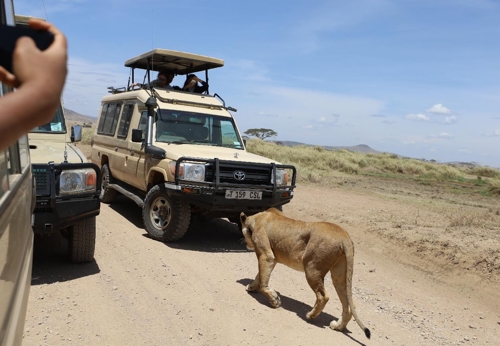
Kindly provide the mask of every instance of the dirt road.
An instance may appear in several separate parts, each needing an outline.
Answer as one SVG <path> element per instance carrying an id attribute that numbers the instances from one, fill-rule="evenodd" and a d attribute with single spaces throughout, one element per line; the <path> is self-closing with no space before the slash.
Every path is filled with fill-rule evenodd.
<path id="1" fill-rule="evenodd" d="M 222 219 L 192 224 L 185 238 L 176 243 L 166 244 L 149 239 L 142 226 L 140 209 L 132 202 L 122 199 L 111 205 L 103 204 L 98 220 L 98 234 L 95 262 L 83 266 L 66 262 L 64 238 L 58 236 L 36 241 L 32 284 L 23 345 L 466 345 L 498 345 L 500 338 L 500 297 L 497 272 L 480 270 L 479 265 L 470 267 L 468 260 L 457 261 L 450 253 L 433 251 L 429 241 L 416 242 L 431 231 L 450 234 L 438 221 L 446 218 L 438 207 L 415 206 L 414 202 L 404 203 L 382 192 L 364 191 L 363 186 L 355 188 L 336 187 L 328 189 L 315 186 L 302 185 L 297 188 L 293 202 L 285 206 L 284 211 L 287 216 L 311 221 L 322 220 L 338 223 L 348 231 L 355 243 L 354 294 L 358 315 L 373 334 L 369 341 L 354 321 L 350 322 L 346 334 L 330 330 L 329 323 L 340 316 L 340 305 L 330 279 L 326 276 L 326 286 L 331 299 L 320 316 L 310 324 L 304 318 L 316 299 L 305 280 L 304 274 L 278 265 L 271 278 L 271 286 L 281 294 L 282 308 L 272 309 L 262 294 L 249 294 L 244 289 L 257 272 L 255 253 L 246 250 L 237 226 Z M 498 229 L 484 243 L 498 250 Z M 445 247 L 454 247 L 453 241 L 463 241 L 451 233 Z M 475 248 L 468 257 L 482 256 L 482 248 Z M 397 234 L 404 234 L 405 245 Z"/>

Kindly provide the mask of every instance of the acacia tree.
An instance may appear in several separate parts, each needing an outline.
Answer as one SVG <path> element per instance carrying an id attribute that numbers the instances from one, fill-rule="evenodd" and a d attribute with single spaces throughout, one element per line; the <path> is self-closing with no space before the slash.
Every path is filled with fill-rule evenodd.
<path id="1" fill-rule="evenodd" d="M 261 128 L 252 128 L 244 132 L 246 135 L 256 137 L 262 140 L 266 139 L 267 138 L 273 137 L 278 135 L 278 133 L 271 129 Z"/>

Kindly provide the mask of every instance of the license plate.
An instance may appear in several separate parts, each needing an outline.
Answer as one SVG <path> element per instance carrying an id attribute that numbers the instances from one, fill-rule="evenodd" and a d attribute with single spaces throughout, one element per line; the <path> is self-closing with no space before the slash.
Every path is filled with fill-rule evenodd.
<path id="1" fill-rule="evenodd" d="M 244 199 L 257 200 L 261 200 L 262 198 L 262 191 L 257 191 L 237 190 L 226 190 L 225 198 L 228 199 Z"/>

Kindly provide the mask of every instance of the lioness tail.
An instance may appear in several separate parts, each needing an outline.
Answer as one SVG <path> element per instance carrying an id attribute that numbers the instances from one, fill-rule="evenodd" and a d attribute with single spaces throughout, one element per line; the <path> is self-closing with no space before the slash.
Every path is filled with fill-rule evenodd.
<path id="1" fill-rule="evenodd" d="M 358 317 L 353 303 L 352 296 L 352 283 L 354 260 L 354 246 L 351 239 L 347 239 L 349 240 L 344 241 L 344 251 L 346 258 L 347 267 L 346 278 L 346 286 L 348 303 L 351 310 L 352 314 L 360 328 L 364 331 L 366 337 L 370 340 L 371 334 L 369 329 L 365 327 Z"/>

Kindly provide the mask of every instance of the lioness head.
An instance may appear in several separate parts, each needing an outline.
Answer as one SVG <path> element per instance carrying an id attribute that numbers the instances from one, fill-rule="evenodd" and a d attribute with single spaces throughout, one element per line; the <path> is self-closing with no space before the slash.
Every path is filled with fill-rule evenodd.
<path id="1" fill-rule="evenodd" d="M 254 245 L 252 241 L 252 225 L 251 218 L 246 216 L 244 212 L 243 211 L 240 215 L 240 219 L 242 227 L 242 233 L 243 233 L 247 249 L 250 250 L 254 250 Z"/>

